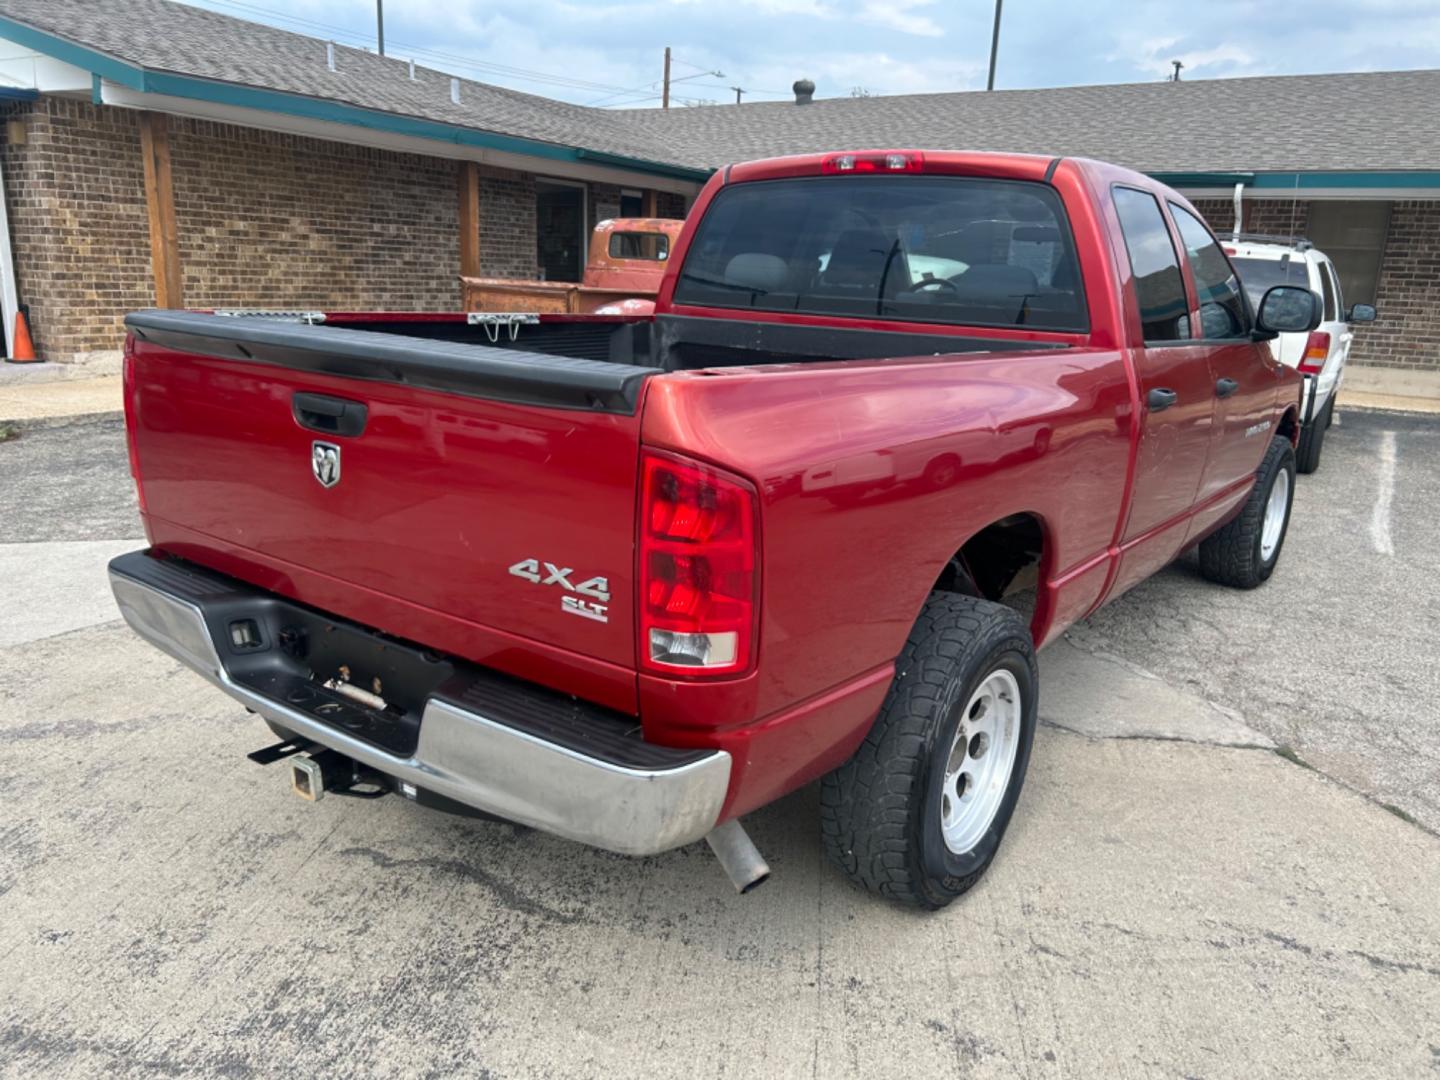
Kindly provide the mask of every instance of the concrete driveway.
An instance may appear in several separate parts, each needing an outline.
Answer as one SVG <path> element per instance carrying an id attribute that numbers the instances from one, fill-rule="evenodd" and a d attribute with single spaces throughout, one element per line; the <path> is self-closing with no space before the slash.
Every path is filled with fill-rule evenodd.
<path id="1" fill-rule="evenodd" d="M 398 800 L 300 802 L 280 775 L 243 760 L 269 734 L 252 716 L 136 638 L 117 620 L 100 572 L 110 553 L 139 544 L 118 424 L 36 431 L 0 447 L 0 575 L 5 597 L 0 660 L 0 1076 L 218 1075 L 720 1076 L 1440 1076 L 1440 733 L 1436 705 L 1437 422 L 1350 411 L 1332 432 L 1320 474 L 1302 479 L 1284 561 L 1268 586 L 1248 595 L 1209 587 L 1182 561 L 1042 654 L 1042 727 L 1024 797 L 997 866 L 970 896 L 935 916 L 896 910 L 854 890 L 821 858 L 813 787 L 747 819 L 775 874 L 758 893 L 735 897 L 703 845 L 639 861 L 588 850 L 526 830 L 435 816 Z"/>

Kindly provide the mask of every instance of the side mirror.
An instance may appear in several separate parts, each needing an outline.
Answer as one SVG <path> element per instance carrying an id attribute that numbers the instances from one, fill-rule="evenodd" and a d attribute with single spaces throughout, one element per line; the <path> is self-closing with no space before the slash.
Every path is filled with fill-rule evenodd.
<path id="1" fill-rule="evenodd" d="M 1353 323 L 1370 323 L 1376 321 L 1377 313 L 1375 306 L 1367 304 L 1355 304 L 1346 314 L 1346 321 Z"/>
<path id="2" fill-rule="evenodd" d="M 1310 332 L 1320 324 L 1323 310 L 1321 297 L 1310 289 L 1296 286 L 1278 285 L 1267 290 L 1262 299 L 1257 316 L 1257 330 L 1267 338 L 1283 333 Z"/>

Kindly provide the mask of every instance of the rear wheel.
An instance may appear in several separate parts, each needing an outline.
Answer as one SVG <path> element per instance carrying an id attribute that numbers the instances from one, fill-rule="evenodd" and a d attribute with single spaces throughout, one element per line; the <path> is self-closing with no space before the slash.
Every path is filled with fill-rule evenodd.
<path id="1" fill-rule="evenodd" d="M 931 909 L 943 907 L 974 885 L 992 862 L 1016 806 L 1026 771 L 1036 723 L 1038 679 L 1029 631 L 1016 611 L 988 601 L 937 592 L 928 601 L 897 664 L 897 675 L 873 728 L 853 758 L 822 781 L 822 833 L 829 857 L 857 883 L 894 901 Z"/>
<path id="2" fill-rule="evenodd" d="M 1287 438 L 1275 436 L 1256 474 L 1256 481 L 1239 515 L 1200 543 L 1199 550 L 1201 573 L 1212 581 L 1241 588 L 1255 588 L 1269 578 L 1279 558 L 1287 530 L 1294 494 L 1295 454 Z"/>

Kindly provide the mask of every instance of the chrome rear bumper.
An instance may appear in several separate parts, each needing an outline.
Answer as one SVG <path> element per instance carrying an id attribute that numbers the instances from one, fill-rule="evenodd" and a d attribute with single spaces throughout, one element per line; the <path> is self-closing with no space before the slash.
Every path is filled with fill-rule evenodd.
<path id="1" fill-rule="evenodd" d="M 165 563 L 139 552 L 114 559 L 109 572 L 115 599 L 127 623 L 145 639 L 206 678 L 242 704 L 287 730 L 397 779 L 483 811 L 603 849 L 637 855 L 658 853 L 701 839 L 715 826 L 727 791 L 732 760 L 727 752 L 672 750 L 633 740 L 632 751 L 609 751 L 603 746 L 594 753 L 566 744 L 554 725 L 526 731 L 523 715 L 488 714 L 468 704 L 472 696 L 432 696 L 425 701 L 416 744 L 409 756 L 399 756 L 232 678 L 222 657 L 228 648 L 206 621 L 206 602 L 223 594 L 226 604 L 243 603 L 248 591 L 260 602 L 275 597 L 186 564 Z M 536 686 L 535 700 L 542 703 L 555 695 Z"/>

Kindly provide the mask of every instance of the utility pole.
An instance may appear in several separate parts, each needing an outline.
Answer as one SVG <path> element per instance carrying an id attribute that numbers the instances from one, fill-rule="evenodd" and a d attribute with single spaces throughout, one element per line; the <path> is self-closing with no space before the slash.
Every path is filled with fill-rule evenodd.
<path id="1" fill-rule="evenodd" d="M 741 97 L 744 91 L 741 87 L 733 86 L 729 88 L 734 90 L 736 97 L 735 102 L 737 105 L 741 103 Z"/>
<path id="2" fill-rule="evenodd" d="M 1181 77 L 1180 73 L 1184 65 L 1180 60 L 1173 60 L 1172 63 L 1174 70 L 1173 76 L 1169 81 L 1177 82 L 1181 81 Z"/>
<path id="3" fill-rule="evenodd" d="M 377 12 L 377 26 L 378 52 L 380 56 L 385 56 L 384 35 L 383 6 L 383 0 L 376 0 Z"/>
<path id="4" fill-rule="evenodd" d="M 994 91 L 995 77 L 1002 12 L 1003 0 L 996 0 L 987 86 L 987 91 Z"/>
<path id="5" fill-rule="evenodd" d="M 671 48 L 667 46 L 664 51 L 663 83 L 662 88 L 662 109 L 668 109 L 670 100 L 671 66 Z"/>

